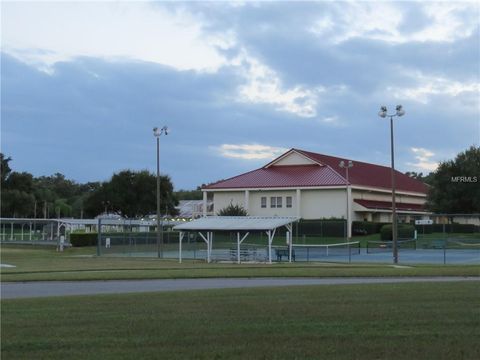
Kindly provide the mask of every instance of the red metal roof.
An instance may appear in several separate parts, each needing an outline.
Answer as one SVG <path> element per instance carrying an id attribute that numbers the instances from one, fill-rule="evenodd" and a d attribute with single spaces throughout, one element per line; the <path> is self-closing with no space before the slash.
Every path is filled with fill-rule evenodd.
<path id="1" fill-rule="evenodd" d="M 346 180 L 327 166 L 311 165 L 289 165 L 287 166 L 274 166 L 267 168 L 261 168 L 232 178 L 208 185 L 203 188 L 210 189 L 241 188 L 260 188 L 283 187 L 301 187 L 326 186 L 345 185 Z"/>
<path id="2" fill-rule="evenodd" d="M 349 169 L 349 182 L 353 185 L 391 189 L 391 168 L 389 167 L 373 164 L 353 160 L 353 167 Z M 420 181 L 412 178 L 400 172 L 395 171 L 396 189 L 405 191 L 421 193 L 427 193 L 428 189 L 426 185 Z M 337 157 L 319 154 L 296 149 L 294 150 L 312 159 L 313 160 L 331 167 L 342 176 L 346 178 L 346 169 L 338 167 L 341 160 L 351 160 Z"/>
<path id="3" fill-rule="evenodd" d="M 262 168 L 205 186 L 204 189 L 256 188 L 295 187 L 308 187 L 346 185 L 346 171 L 338 166 L 341 160 L 349 160 L 336 157 L 314 153 L 296 149 L 291 149 L 279 158 L 291 152 L 296 152 L 303 155 L 317 163 L 310 165 L 275 165 L 275 160 Z M 391 171 L 389 167 L 382 166 L 363 162 L 353 161 L 353 167 L 349 169 L 349 183 L 354 185 L 378 188 L 391 189 Z M 427 186 L 419 181 L 411 178 L 406 175 L 396 171 L 396 189 L 406 191 L 420 193 L 427 193 Z"/>
<path id="4" fill-rule="evenodd" d="M 387 201 L 376 201 L 372 200 L 354 199 L 355 202 L 369 209 L 386 210 L 392 210 L 392 203 Z M 425 212 L 425 206 L 422 204 L 400 203 L 396 203 L 396 209 L 402 211 L 402 210 L 409 211 L 414 211 Z"/>

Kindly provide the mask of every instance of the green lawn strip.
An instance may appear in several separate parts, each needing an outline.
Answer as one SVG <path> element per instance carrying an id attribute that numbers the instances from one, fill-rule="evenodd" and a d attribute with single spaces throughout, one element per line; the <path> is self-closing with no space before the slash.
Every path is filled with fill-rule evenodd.
<path id="1" fill-rule="evenodd" d="M 90 280 L 137 279 L 207 278 L 218 277 L 292 277 L 377 276 L 480 276 L 480 266 L 430 265 L 395 268 L 388 264 L 308 263 L 275 263 L 271 265 L 267 264 L 230 264 L 214 263 L 208 264 L 203 261 L 184 261 L 181 265 L 175 260 L 161 260 L 154 258 L 114 257 L 81 257 L 92 254 L 85 249 L 69 249 L 62 253 L 58 253 L 54 249 L 34 248 L 2 247 L 1 258 L 2 263 L 13 264 L 16 268 L 1 268 L 1 281 Z"/>
<path id="2" fill-rule="evenodd" d="M 144 358 L 173 359 L 407 359 L 480 359 L 480 310 L 478 303 L 480 291 L 477 283 L 460 283 L 443 283 L 315 286 L 272 288 L 211 290 L 163 293 L 155 293 L 7 300 L 2 301 L 2 359 L 121 359 Z"/>

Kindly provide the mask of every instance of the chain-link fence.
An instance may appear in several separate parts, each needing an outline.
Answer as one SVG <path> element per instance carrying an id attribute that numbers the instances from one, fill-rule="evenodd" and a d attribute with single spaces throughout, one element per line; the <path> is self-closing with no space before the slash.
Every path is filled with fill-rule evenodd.
<path id="1" fill-rule="evenodd" d="M 450 215 L 425 216 L 409 220 L 413 234 L 407 238 L 400 238 L 398 242 L 399 260 L 400 264 L 480 264 L 480 215 Z M 297 262 L 304 261 L 378 263 L 393 263 L 393 241 L 382 240 L 379 232 L 385 224 L 377 226 L 373 222 L 369 227 L 372 231 L 364 232 L 360 231 L 354 232 L 354 237 L 347 241 L 345 221 L 339 220 L 324 220 L 320 221 L 307 221 L 294 224 L 292 231 L 292 260 Z M 163 229 L 159 239 L 154 227 L 131 226 L 127 222 L 120 227 L 102 226 L 100 236 L 93 234 L 96 238 L 92 240 L 97 246 L 97 253 L 102 256 L 124 256 L 157 257 L 172 259 L 179 259 L 179 233 L 170 229 Z M 268 236 L 262 232 L 251 232 L 238 249 L 236 232 L 215 231 L 212 245 L 211 260 L 219 262 L 236 262 L 239 256 L 242 262 L 265 262 L 268 258 Z M 182 242 L 182 258 L 203 261 L 207 260 L 207 245 L 199 232 L 186 232 Z M 272 244 L 272 260 L 281 262 L 289 261 L 289 249 L 286 239 L 286 228 L 278 228 Z"/>

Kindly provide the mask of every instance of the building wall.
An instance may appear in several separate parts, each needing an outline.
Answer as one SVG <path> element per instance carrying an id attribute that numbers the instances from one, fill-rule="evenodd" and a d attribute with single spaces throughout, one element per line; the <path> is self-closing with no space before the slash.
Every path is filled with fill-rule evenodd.
<path id="1" fill-rule="evenodd" d="M 297 216 L 297 207 L 296 190 L 286 190 L 284 191 L 249 191 L 249 214 L 253 216 Z M 282 208 L 271 208 L 271 197 L 282 197 Z M 286 197 L 291 195 L 292 199 L 292 207 L 287 209 L 286 204 Z M 261 198 L 266 196 L 267 200 L 266 208 L 261 208 Z"/>
<path id="2" fill-rule="evenodd" d="M 249 190 L 248 209 L 245 200 L 245 191 L 221 191 L 213 192 L 214 214 L 231 204 L 237 204 L 247 209 L 249 215 L 254 216 L 297 216 L 297 195 L 296 190 L 290 189 L 284 190 Z M 317 189 L 313 190 L 301 190 L 300 215 L 303 219 L 340 218 L 346 218 L 346 194 L 345 189 Z M 362 221 L 366 218 L 368 221 L 379 222 L 387 222 L 391 221 L 391 213 L 387 212 L 361 212 L 352 210 L 359 206 L 352 201 L 351 205 L 351 217 L 352 221 Z M 352 199 L 361 199 L 383 201 L 391 201 L 391 195 L 382 193 L 352 190 Z M 416 203 L 420 204 L 425 202 L 425 198 L 405 195 L 400 195 L 401 201 L 397 198 L 397 202 Z M 282 208 L 276 208 L 271 207 L 271 197 L 282 197 Z M 292 196 L 292 208 L 286 208 L 286 196 Z M 267 205 L 265 209 L 261 207 L 261 197 L 267 197 Z"/>
<path id="3" fill-rule="evenodd" d="M 305 165 L 316 164 L 315 162 L 307 158 L 296 153 L 291 153 L 291 154 L 280 160 L 275 163 L 275 166 L 280 165 Z"/>
<path id="4" fill-rule="evenodd" d="M 245 208 L 244 197 L 244 191 L 237 191 L 233 192 L 214 192 L 213 201 L 214 205 L 213 210 L 215 216 L 222 209 L 228 206 L 232 203 L 234 205 L 239 205 Z"/>
<path id="5" fill-rule="evenodd" d="M 324 190 L 303 190 L 301 194 L 301 216 L 305 219 L 312 219 L 329 218 L 333 217 L 338 218 L 346 218 L 346 194 L 345 190 L 339 189 L 326 189 Z"/>

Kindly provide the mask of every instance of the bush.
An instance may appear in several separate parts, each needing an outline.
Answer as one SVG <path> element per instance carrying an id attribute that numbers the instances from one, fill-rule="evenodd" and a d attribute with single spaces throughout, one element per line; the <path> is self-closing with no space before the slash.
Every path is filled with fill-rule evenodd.
<path id="1" fill-rule="evenodd" d="M 374 222 L 362 221 L 353 221 L 352 224 L 352 234 L 355 235 L 367 235 L 379 233 L 381 228 L 385 223 Z"/>
<path id="2" fill-rule="evenodd" d="M 416 225 L 415 227 L 417 231 L 418 234 L 429 234 L 433 233 L 434 229 L 434 225 Z"/>
<path id="3" fill-rule="evenodd" d="M 472 224 L 462 224 L 455 223 L 451 224 L 432 224 L 433 232 L 441 232 L 445 231 L 447 233 L 474 233 L 479 231 L 479 227 Z"/>
<path id="4" fill-rule="evenodd" d="M 414 234 L 415 228 L 413 225 L 405 224 L 398 224 L 397 229 L 397 238 L 400 239 L 410 239 L 414 238 Z M 392 240 L 392 226 L 393 225 L 389 224 L 387 225 L 383 225 L 380 232 L 381 236 L 381 240 Z"/>
<path id="5" fill-rule="evenodd" d="M 71 233 L 70 236 L 70 242 L 73 247 L 95 246 L 97 245 L 98 234 L 96 233 Z"/>

